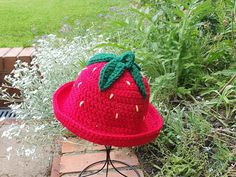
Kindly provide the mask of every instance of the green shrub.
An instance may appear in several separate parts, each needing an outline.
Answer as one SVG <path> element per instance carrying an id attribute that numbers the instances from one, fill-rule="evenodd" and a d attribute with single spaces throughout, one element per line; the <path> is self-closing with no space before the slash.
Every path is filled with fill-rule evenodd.
<path id="1" fill-rule="evenodd" d="M 190 105 L 187 107 L 177 107 L 173 109 L 167 108 L 163 108 L 160 104 L 159 106 L 160 110 L 165 118 L 164 128 L 158 139 L 151 144 L 141 147 L 136 150 L 142 162 L 144 168 L 147 172 L 146 176 L 190 176 L 188 177 L 197 176 L 227 176 L 228 174 L 232 175 L 236 173 L 230 171 L 230 168 L 236 160 L 233 150 L 235 147 L 233 145 L 236 140 L 236 135 L 232 136 L 230 140 L 232 144 L 224 140 L 225 135 L 220 137 L 216 132 L 219 130 L 214 129 L 214 127 L 208 120 L 213 116 L 210 114 L 202 114 L 202 110 L 206 110 L 209 109 L 201 104 L 196 105 Z"/>
<path id="2" fill-rule="evenodd" d="M 160 85 L 161 81 L 161 87 L 172 85 L 166 91 L 160 88 L 155 89 L 157 95 L 162 95 L 164 99 L 173 97 L 199 93 L 200 91 L 204 91 L 210 87 L 218 89 L 222 84 L 216 85 L 214 80 L 219 78 L 225 81 L 228 77 L 219 72 L 236 72 L 235 61 L 236 61 L 235 54 L 235 22 L 233 21 L 232 12 L 234 5 L 232 1 L 213 0 L 197 1 L 182 1 L 174 0 L 170 1 L 164 0 L 150 1 L 145 6 L 131 9 L 124 18 L 120 18 L 111 23 L 108 29 L 114 31 L 110 37 L 110 43 L 104 44 L 108 46 L 116 47 L 122 50 L 133 50 L 136 52 L 137 60 L 142 64 L 145 74 L 150 78 L 153 85 Z"/>
<path id="3" fill-rule="evenodd" d="M 236 56 L 235 49 L 236 43 L 234 11 L 236 4 L 231 0 L 224 1 L 220 0 L 191 0 L 187 1 L 171 0 L 142 0 L 141 4 L 134 2 L 134 6 L 127 12 L 123 12 L 113 21 L 108 23 L 106 33 L 110 40 L 109 42 L 96 46 L 101 47 L 107 46 L 115 48 L 122 51 L 129 50 L 135 51 L 136 55 L 136 59 L 142 66 L 144 74 L 148 76 L 151 86 L 151 101 L 159 107 L 165 121 L 163 130 L 159 137 L 153 143 L 136 149 L 145 170 L 147 176 L 213 176 L 234 176 L 235 149 L 236 145 L 235 123 L 236 109 L 235 105 Z"/>

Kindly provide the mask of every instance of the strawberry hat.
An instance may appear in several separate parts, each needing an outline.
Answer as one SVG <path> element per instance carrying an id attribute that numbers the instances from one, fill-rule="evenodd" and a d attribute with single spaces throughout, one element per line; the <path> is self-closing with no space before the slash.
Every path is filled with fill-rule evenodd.
<path id="1" fill-rule="evenodd" d="M 56 90 L 53 96 L 53 103 L 54 113 L 56 117 L 69 131 L 82 138 L 98 144 L 111 146 L 126 147 L 142 145 L 154 140 L 158 135 L 163 125 L 163 121 L 161 116 L 151 103 L 149 103 L 150 89 L 146 78 L 143 77 L 140 72 L 140 68 L 134 61 L 135 57 L 132 52 L 127 52 L 119 56 L 113 54 L 105 53 L 98 54 L 92 57 L 88 62 L 86 67 L 81 71 L 76 80 L 66 83 Z"/>

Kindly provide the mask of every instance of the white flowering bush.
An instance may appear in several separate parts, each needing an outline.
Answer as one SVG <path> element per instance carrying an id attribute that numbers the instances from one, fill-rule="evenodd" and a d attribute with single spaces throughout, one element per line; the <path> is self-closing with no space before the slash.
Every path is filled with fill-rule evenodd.
<path id="1" fill-rule="evenodd" d="M 45 38 L 38 40 L 35 45 L 36 49 L 36 53 L 32 60 L 31 64 L 23 63 L 18 60 L 15 65 L 15 69 L 7 76 L 5 78 L 6 83 L 0 89 L 0 97 L 6 102 L 12 103 L 10 106 L 16 114 L 16 119 L 21 121 L 21 125 L 11 125 L 7 130 L 3 132 L 2 137 L 12 138 L 15 137 L 20 137 L 20 139 L 31 143 L 40 144 L 40 142 L 52 142 L 52 138 L 61 133 L 63 129 L 54 117 L 52 106 L 52 96 L 55 90 L 62 84 L 71 80 L 75 79 L 79 72 L 83 67 L 87 59 L 97 52 L 101 52 L 101 48 L 97 49 L 93 48 L 104 41 L 103 36 L 99 36 L 87 29 L 87 32 L 85 36 L 79 36 L 69 41 L 63 38 L 59 38 L 54 35 L 49 35 Z M 20 94 L 11 95 L 7 92 L 7 88 L 16 88 L 20 90 Z M 8 151 L 13 150 L 9 147 Z"/>

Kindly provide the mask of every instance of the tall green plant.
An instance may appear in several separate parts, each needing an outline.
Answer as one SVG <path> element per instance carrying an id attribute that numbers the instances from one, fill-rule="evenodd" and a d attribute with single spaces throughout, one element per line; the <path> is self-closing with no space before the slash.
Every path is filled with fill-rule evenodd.
<path id="1" fill-rule="evenodd" d="M 236 6 L 234 0 L 189 0 L 185 1 L 175 0 L 143 0 L 141 6 L 135 2 L 133 8 L 127 13 L 121 12 L 121 16 L 113 22 L 108 24 L 107 31 L 112 31 L 112 35 L 108 35 L 111 41 L 98 45 L 98 47 L 109 46 L 123 51 L 128 50 L 133 50 L 136 54 L 136 59 L 142 66 L 145 75 L 147 75 L 151 84 L 151 101 L 156 104 L 163 116 L 165 121 L 163 130 L 159 138 L 151 144 L 137 149 L 139 155 L 147 175 L 151 177 L 158 176 L 235 176 L 234 166 L 235 158 L 235 144 L 236 140 L 235 127 L 235 75 L 236 71 L 235 44 L 235 21 L 233 10 Z"/>
<path id="2" fill-rule="evenodd" d="M 165 85 L 172 85 L 172 89 L 165 94 L 167 98 L 172 95 L 177 95 L 181 96 L 195 93 L 200 91 L 206 87 L 210 87 L 206 83 L 213 73 L 231 68 L 235 60 L 234 55 L 234 46 L 235 40 L 231 35 L 236 32 L 233 28 L 235 23 L 231 15 L 234 5 L 232 1 L 214 0 L 206 0 L 202 1 L 196 0 L 183 1 L 173 0 L 160 0 L 153 1 L 140 8 L 132 8 L 125 20 L 117 20 L 110 26 L 109 30 L 114 30 L 117 35 L 111 36 L 111 42 L 104 44 L 119 48 L 122 50 L 135 50 L 138 61 L 143 65 L 144 71 L 151 79 L 151 82 L 155 85 L 161 82 Z M 157 93 L 164 93 L 161 87 Z M 209 82 L 210 86 L 214 87 L 214 84 Z M 163 79 L 164 77 L 167 83 L 164 83 Z"/>

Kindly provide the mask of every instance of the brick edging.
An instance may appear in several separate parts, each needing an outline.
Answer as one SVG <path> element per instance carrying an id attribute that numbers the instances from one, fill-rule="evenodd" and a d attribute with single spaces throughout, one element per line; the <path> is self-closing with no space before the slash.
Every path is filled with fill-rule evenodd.
<path id="1" fill-rule="evenodd" d="M 16 60 L 20 60 L 23 62 L 25 62 L 30 63 L 35 52 L 36 51 L 35 48 L 31 47 L 26 48 L 20 47 L 16 47 L 18 48 L 0 48 L 0 85 L 1 87 L 3 82 L 4 84 L 4 78 L 8 73 L 9 75 L 14 68 L 14 65 L 16 61 Z M 15 89 L 9 89 L 9 92 L 10 94 L 19 93 L 19 91 Z M 7 106 L 4 102 L 0 100 L 0 107 L 7 107 Z"/>
<path id="2" fill-rule="evenodd" d="M 10 73 L 14 68 L 14 63 L 15 65 L 16 60 L 20 60 L 24 62 L 30 63 L 33 55 L 35 51 L 35 48 L 31 47 L 25 48 L 19 47 L 17 48 L 0 48 L 0 72 L 1 76 L 0 77 L 0 83 L 2 83 L 5 75 Z"/>

